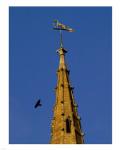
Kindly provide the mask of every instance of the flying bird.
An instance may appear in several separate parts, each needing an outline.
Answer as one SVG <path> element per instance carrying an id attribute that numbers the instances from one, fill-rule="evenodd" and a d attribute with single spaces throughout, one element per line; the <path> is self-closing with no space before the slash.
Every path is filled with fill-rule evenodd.
<path id="1" fill-rule="evenodd" d="M 41 102 L 40 104 L 40 98 L 36 103 L 34 107 L 37 108 L 38 106 L 42 106 Z"/>

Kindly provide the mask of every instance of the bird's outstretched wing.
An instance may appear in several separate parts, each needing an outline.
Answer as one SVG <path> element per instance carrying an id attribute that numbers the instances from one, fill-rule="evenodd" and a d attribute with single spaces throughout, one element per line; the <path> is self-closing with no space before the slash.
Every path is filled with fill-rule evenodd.
<path id="1" fill-rule="evenodd" d="M 34 107 L 37 108 L 38 106 L 42 106 L 41 102 L 40 104 L 40 98 L 36 103 Z"/>

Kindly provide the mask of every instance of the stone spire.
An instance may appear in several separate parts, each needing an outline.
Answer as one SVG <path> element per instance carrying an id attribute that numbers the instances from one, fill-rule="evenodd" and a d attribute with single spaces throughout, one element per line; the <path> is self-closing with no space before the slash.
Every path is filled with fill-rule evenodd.
<path id="1" fill-rule="evenodd" d="M 55 89 L 56 97 L 55 106 L 54 104 L 53 113 L 53 117 L 51 125 L 51 139 L 50 143 L 53 144 L 83 144 L 84 142 L 83 137 L 83 133 L 81 129 L 80 117 L 78 116 L 77 107 L 78 107 L 76 103 L 75 102 L 73 94 L 73 88 L 70 83 L 69 78 L 69 71 L 67 68 L 65 61 L 65 53 L 67 52 L 63 47 L 59 47 L 61 48 L 57 51 L 59 54 L 60 59 L 59 62 L 59 66 L 57 72 L 57 85 Z"/>
<path id="2" fill-rule="evenodd" d="M 67 53 L 67 51 L 63 48 L 62 47 L 58 50 L 57 51 L 59 54 L 60 58 L 59 65 L 59 69 L 64 68 L 62 69 L 67 69 L 65 62 L 65 53 Z"/>

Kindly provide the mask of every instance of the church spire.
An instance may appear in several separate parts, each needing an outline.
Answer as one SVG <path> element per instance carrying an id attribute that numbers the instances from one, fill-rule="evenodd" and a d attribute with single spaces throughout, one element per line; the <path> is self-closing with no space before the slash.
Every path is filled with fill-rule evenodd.
<path id="1" fill-rule="evenodd" d="M 51 139 L 50 143 L 53 144 L 80 144 L 84 143 L 83 138 L 83 133 L 81 129 L 80 117 L 79 116 L 77 111 L 77 107 L 78 107 L 75 101 L 73 93 L 73 88 L 70 83 L 69 76 L 69 72 L 65 62 L 65 54 L 67 51 L 62 47 L 60 47 L 59 50 L 57 50 L 58 53 L 60 58 L 59 65 L 57 73 L 57 85 L 55 89 L 56 97 L 55 106 L 54 104 L 53 113 L 54 113 L 53 116 L 51 127 Z"/>

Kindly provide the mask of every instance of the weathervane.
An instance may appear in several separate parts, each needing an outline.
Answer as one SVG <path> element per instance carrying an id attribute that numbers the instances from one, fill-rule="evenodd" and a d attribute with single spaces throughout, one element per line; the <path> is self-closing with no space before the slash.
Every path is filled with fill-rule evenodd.
<path id="1" fill-rule="evenodd" d="M 63 41 L 62 38 L 63 40 L 62 35 L 62 30 L 64 30 L 70 32 L 74 32 L 74 30 L 68 26 L 65 25 L 61 23 L 57 20 L 54 20 L 53 23 L 53 29 L 55 30 L 59 30 L 60 32 L 60 48 L 63 48 Z"/>

